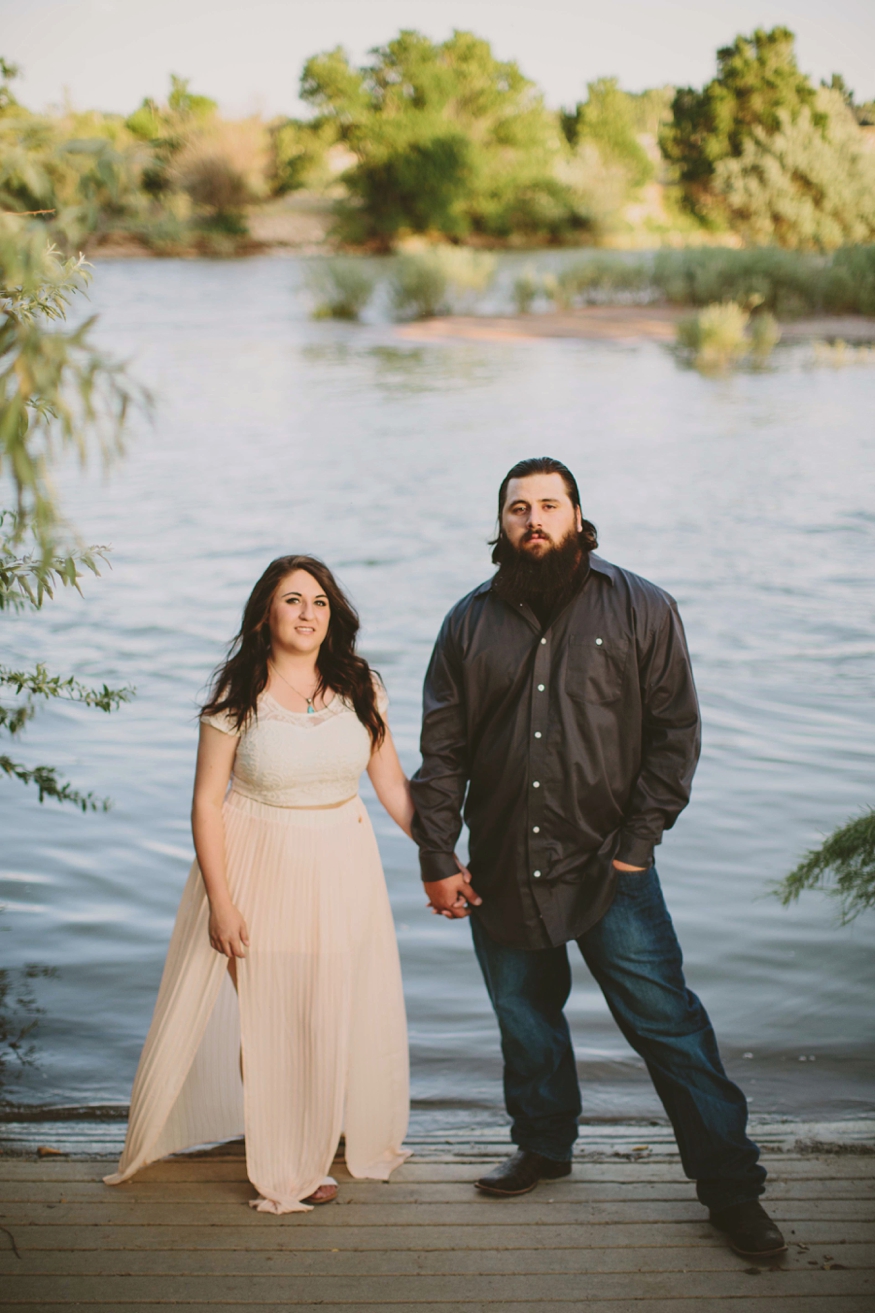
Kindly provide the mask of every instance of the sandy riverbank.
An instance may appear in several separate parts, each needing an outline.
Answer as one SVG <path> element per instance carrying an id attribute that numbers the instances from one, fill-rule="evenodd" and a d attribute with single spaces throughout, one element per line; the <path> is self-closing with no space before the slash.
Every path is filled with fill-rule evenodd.
<path id="1" fill-rule="evenodd" d="M 693 312 L 693 307 L 657 304 L 642 306 L 592 306 L 552 313 L 502 316 L 443 316 L 404 325 L 397 330 L 400 336 L 415 340 L 431 340 L 449 338 L 489 341 L 560 338 L 628 341 L 643 340 L 674 341 L 678 321 Z M 799 319 L 781 324 L 782 342 L 820 341 L 875 342 L 875 318 L 852 316 L 822 316 Z"/>

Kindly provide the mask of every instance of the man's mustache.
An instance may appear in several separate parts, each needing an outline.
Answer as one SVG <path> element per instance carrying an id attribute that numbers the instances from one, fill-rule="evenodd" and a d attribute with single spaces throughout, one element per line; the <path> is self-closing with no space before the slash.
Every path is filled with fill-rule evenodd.
<path id="1" fill-rule="evenodd" d="M 542 530 L 534 529 L 530 529 L 524 533 L 521 542 L 524 543 L 539 540 L 544 540 L 548 542 L 553 541 L 549 534 Z"/>

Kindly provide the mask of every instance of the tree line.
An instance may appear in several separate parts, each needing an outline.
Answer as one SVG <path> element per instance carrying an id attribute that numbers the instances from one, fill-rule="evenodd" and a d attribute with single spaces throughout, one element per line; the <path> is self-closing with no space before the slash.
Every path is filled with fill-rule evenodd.
<path id="1" fill-rule="evenodd" d="M 875 102 L 858 104 L 839 74 L 817 87 L 797 66 L 792 31 L 779 26 L 740 37 L 717 52 L 716 74 L 702 89 L 659 87 L 633 95 L 608 76 L 589 83 L 585 100 L 555 112 L 515 61 L 496 60 L 488 42 L 463 30 L 440 43 L 406 29 L 356 66 L 340 46 L 305 61 L 299 91 L 310 112 L 307 118 L 223 120 L 215 102 L 175 75 L 164 101 L 148 98 L 128 116 L 68 109 L 53 115 L 31 113 L 14 97 L 15 66 L 0 60 L 0 210 L 41 214 L 63 250 L 121 235 L 132 237 L 159 253 L 230 253 L 247 248 L 247 214 L 253 206 L 300 190 L 319 194 L 335 208 L 335 237 L 349 246 L 386 251 L 411 234 L 475 245 L 650 244 L 733 233 L 749 244 L 821 251 L 875 240 Z"/>

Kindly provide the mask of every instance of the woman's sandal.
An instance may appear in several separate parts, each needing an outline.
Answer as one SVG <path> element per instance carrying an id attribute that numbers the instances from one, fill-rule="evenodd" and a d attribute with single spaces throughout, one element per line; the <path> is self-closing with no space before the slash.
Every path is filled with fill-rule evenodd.
<path id="1" fill-rule="evenodd" d="M 338 1188 L 336 1184 L 322 1184 L 312 1194 L 303 1200 L 304 1204 L 315 1205 L 325 1204 L 333 1201 L 337 1198 Z"/>

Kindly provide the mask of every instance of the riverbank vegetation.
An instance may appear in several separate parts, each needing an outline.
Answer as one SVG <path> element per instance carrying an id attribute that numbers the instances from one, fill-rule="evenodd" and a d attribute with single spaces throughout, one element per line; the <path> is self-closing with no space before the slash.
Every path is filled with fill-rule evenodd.
<path id="1" fill-rule="evenodd" d="M 875 316 L 875 245 L 842 248 L 827 256 L 772 248 L 744 249 L 713 247 L 661 251 L 640 256 L 598 251 L 577 255 L 532 257 L 513 277 L 502 276 L 493 253 L 451 246 L 425 244 L 421 250 L 407 250 L 390 260 L 353 256 L 327 257 L 314 264 L 310 282 L 316 318 L 358 319 L 384 285 L 389 310 L 397 319 L 426 318 L 439 314 L 478 312 L 488 292 L 492 311 L 526 314 L 541 308 L 564 312 L 588 305 L 666 303 L 701 308 L 732 304 L 754 312 L 752 327 L 764 314 L 787 321 L 806 316 L 853 314 Z"/>
<path id="2" fill-rule="evenodd" d="M 435 243 L 498 247 L 750 244 L 818 252 L 875 241 L 875 102 L 858 105 L 838 74 L 818 88 L 797 68 L 792 32 L 779 27 L 740 37 L 717 53 L 717 74 L 702 89 L 661 87 L 630 94 L 609 76 L 591 82 L 575 106 L 552 110 L 516 61 L 496 59 L 488 42 L 462 30 L 440 43 L 406 29 L 355 66 L 341 47 L 310 57 L 302 70 L 299 94 L 310 110 L 307 118 L 225 120 L 214 101 L 174 75 L 165 100 L 147 98 L 127 116 L 72 109 L 40 114 L 21 106 L 14 95 L 15 66 L 0 60 L 0 209 L 39 213 L 63 251 L 139 248 L 158 254 L 235 254 L 258 248 L 261 214 L 270 214 L 272 241 L 304 202 L 324 216 L 328 244 L 386 253 L 417 237 Z"/>

